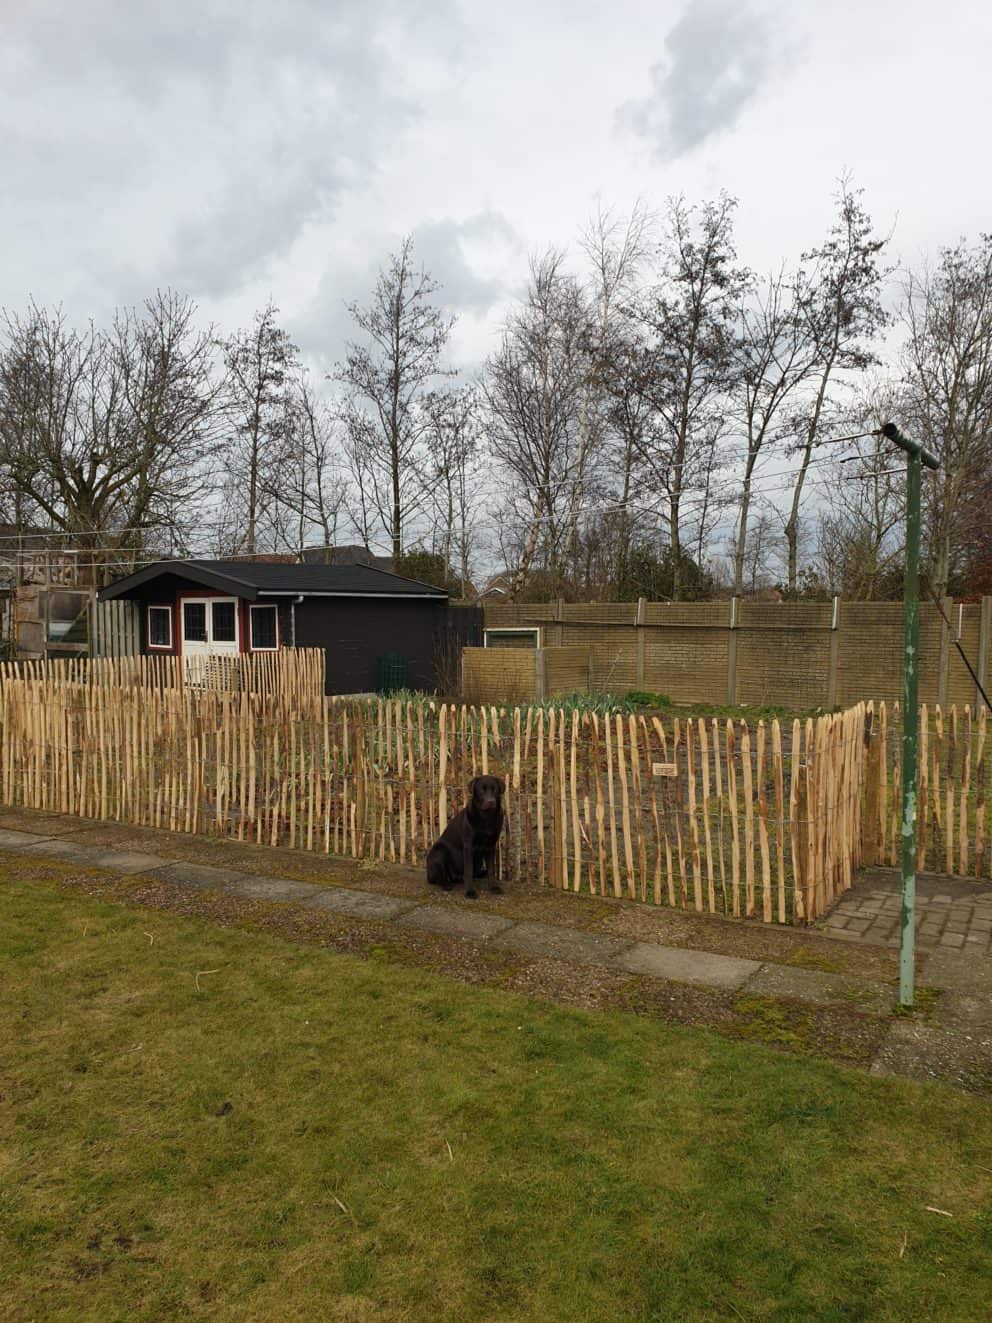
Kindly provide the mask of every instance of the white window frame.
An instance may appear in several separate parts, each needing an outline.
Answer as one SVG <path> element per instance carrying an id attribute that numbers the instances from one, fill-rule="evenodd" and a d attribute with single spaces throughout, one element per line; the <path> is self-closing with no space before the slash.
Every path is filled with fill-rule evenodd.
<path id="1" fill-rule="evenodd" d="M 508 634 L 527 634 L 535 637 L 535 647 L 540 650 L 543 646 L 542 637 L 543 628 L 539 626 L 517 627 L 502 627 L 494 626 L 483 631 L 483 647 L 490 647 L 489 640 L 490 633 L 503 635 Z"/>
<path id="2" fill-rule="evenodd" d="M 249 606 L 249 652 L 275 652 L 279 650 L 280 638 L 279 618 L 277 605 L 273 603 L 257 603 Z M 276 641 L 274 647 L 256 647 L 254 640 L 254 634 L 253 611 L 264 610 L 272 610 L 275 614 L 275 637 Z"/>
<path id="3" fill-rule="evenodd" d="M 149 604 L 146 610 L 146 624 L 148 644 L 148 648 L 163 651 L 172 651 L 174 644 L 174 631 L 173 620 L 174 608 L 166 604 Z M 169 625 L 169 644 L 152 643 L 151 638 L 151 611 L 165 611 L 168 617 Z"/>

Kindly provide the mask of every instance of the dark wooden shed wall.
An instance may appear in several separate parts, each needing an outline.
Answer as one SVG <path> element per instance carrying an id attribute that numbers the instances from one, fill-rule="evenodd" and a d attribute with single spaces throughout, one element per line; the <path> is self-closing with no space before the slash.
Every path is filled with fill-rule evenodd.
<path id="1" fill-rule="evenodd" d="M 407 688 L 433 690 L 438 684 L 436 665 L 437 640 L 445 625 L 446 603 L 443 599 L 353 598 L 310 598 L 295 606 L 295 641 L 297 647 L 320 647 L 326 650 L 326 693 L 359 693 L 376 691 L 380 682 L 379 660 L 388 654 L 399 654 L 405 661 L 404 683 Z"/>

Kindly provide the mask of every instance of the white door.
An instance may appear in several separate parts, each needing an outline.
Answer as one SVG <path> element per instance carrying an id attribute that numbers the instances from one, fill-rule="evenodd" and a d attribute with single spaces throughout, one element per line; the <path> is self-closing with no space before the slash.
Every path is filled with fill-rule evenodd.
<path id="1" fill-rule="evenodd" d="M 208 683 L 214 675 L 219 681 L 229 668 L 212 662 L 214 658 L 237 658 L 239 651 L 239 623 L 238 598 L 182 598 L 181 606 L 182 652 L 187 683 Z M 229 687 L 225 684 L 218 687 Z"/>

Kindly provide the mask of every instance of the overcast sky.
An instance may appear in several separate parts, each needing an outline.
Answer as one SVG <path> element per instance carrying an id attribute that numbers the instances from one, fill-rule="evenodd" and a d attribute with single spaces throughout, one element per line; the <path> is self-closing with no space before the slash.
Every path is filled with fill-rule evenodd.
<path id="1" fill-rule="evenodd" d="M 409 230 L 460 319 L 454 353 L 466 364 L 484 358 L 533 250 L 571 242 L 599 199 L 625 210 L 639 197 L 654 205 L 677 192 L 695 200 L 725 189 L 739 197 L 740 259 L 762 270 L 819 241 L 828 224 L 836 178 L 849 169 L 881 227 L 895 227 L 896 251 L 906 260 L 992 225 L 988 147 L 992 8 L 975 0 L 840 0 L 785 4 L 713 0 L 527 1 L 351 0 L 0 0 L 0 113 L 4 148 L 0 222 L 0 303 L 63 302 L 72 317 L 104 319 L 113 307 L 168 284 L 196 297 L 205 318 L 231 330 L 271 296 L 307 354 L 328 364 L 341 352 L 344 299 L 363 298 L 385 253 Z"/>

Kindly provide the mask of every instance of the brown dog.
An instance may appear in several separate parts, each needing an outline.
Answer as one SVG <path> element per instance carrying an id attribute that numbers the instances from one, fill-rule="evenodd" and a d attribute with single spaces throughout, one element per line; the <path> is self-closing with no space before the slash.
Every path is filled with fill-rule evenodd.
<path id="1" fill-rule="evenodd" d="M 448 891 L 464 879 L 466 898 L 476 898 L 474 879 L 488 877 L 490 891 L 498 893 L 502 890 L 496 878 L 496 855 L 498 842 L 504 826 L 503 795 L 506 783 L 498 777 L 486 775 L 475 778 L 469 785 L 469 802 L 451 820 L 427 856 L 427 882 Z"/>

